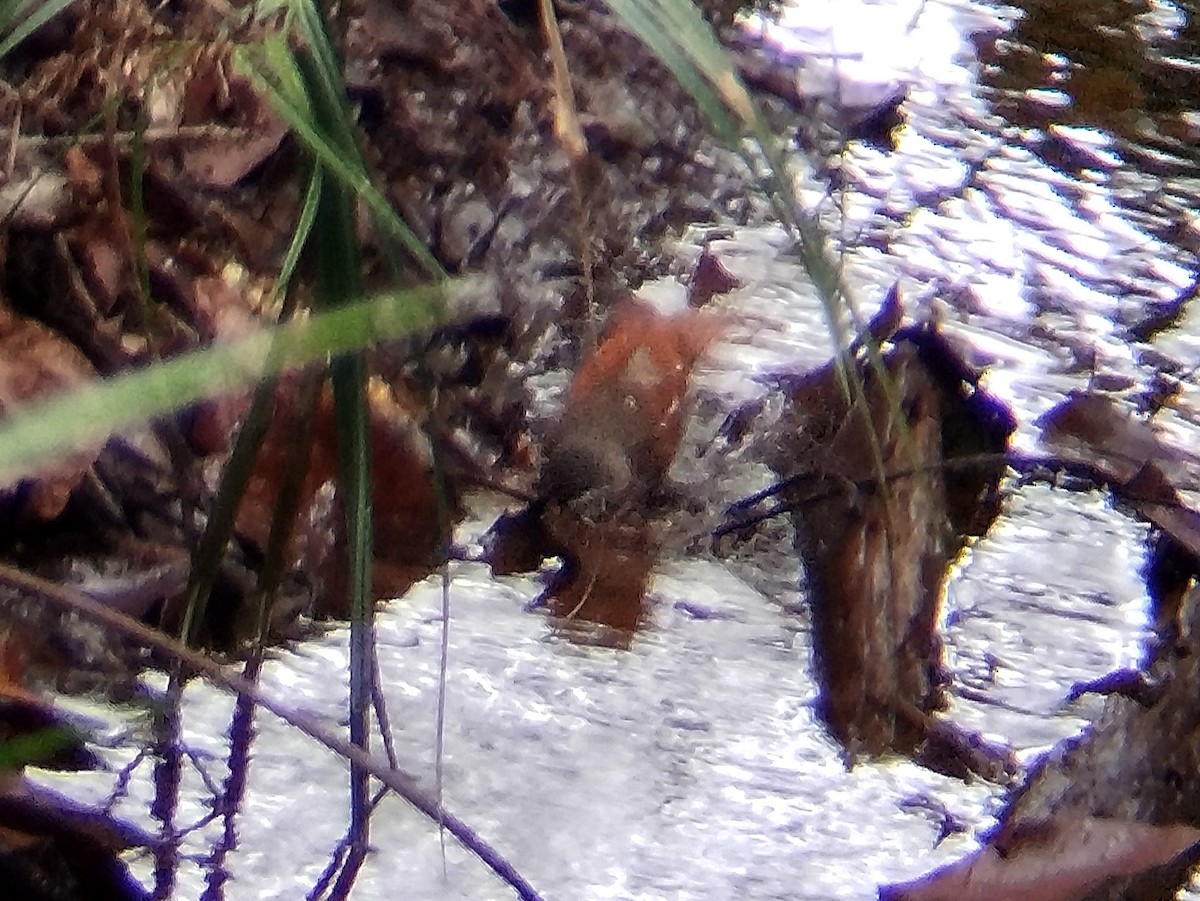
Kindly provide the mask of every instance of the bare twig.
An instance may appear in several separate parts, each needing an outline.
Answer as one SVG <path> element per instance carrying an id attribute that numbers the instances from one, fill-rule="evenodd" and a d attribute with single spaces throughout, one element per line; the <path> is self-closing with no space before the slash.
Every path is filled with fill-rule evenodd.
<path id="1" fill-rule="evenodd" d="M 221 665 L 175 640 L 121 613 L 110 610 L 78 591 L 45 580 L 8 565 L 0 564 L 0 584 L 34 595 L 49 603 L 123 635 L 141 645 L 170 657 L 224 689 L 249 700 L 353 764 L 361 767 L 433 821 L 439 821 L 468 850 L 474 854 L 524 901 L 541 901 L 541 895 L 514 867 L 459 817 L 444 809 L 420 787 L 413 776 L 382 761 L 321 726 L 308 716 L 286 708 L 283 704 L 265 695 L 254 685 L 239 676 L 227 673 Z"/>
<path id="2" fill-rule="evenodd" d="M 91 133 L 78 133 L 52 136 L 38 135 L 21 135 L 18 127 L 0 129 L 0 140 L 9 142 L 15 156 L 32 151 L 64 150 L 76 146 L 86 147 L 99 144 L 111 145 L 120 150 L 128 150 L 138 141 L 148 144 L 188 144 L 219 140 L 228 141 L 246 141 L 259 134 L 256 130 L 241 126 L 229 126 L 210 123 L 201 125 L 181 126 L 149 127 L 140 135 L 135 131 L 115 131 L 109 135 L 103 132 Z"/>
<path id="3" fill-rule="evenodd" d="M 307 901 L 318 901 L 325 896 L 336 876 L 342 868 L 345 857 L 350 848 L 352 839 L 349 829 L 330 855 L 330 861 L 313 887 L 306 896 Z M 388 793 L 389 789 L 385 787 L 377 790 L 370 802 L 369 809 L 373 811 Z"/>

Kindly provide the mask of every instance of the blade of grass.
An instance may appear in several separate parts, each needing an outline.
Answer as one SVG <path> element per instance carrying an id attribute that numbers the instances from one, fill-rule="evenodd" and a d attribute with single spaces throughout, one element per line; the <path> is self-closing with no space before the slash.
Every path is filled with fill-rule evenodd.
<path id="1" fill-rule="evenodd" d="M 452 505 L 448 476 L 439 457 L 435 452 L 432 465 L 436 502 L 437 524 L 441 538 L 443 561 L 441 569 L 442 626 L 439 653 L 439 673 L 437 703 L 435 719 L 435 787 L 436 799 L 440 810 L 444 800 L 444 768 L 446 705 L 448 692 L 447 675 L 449 666 L 451 611 L 451 581 L 449 565 L 453 523 Z M 439 817 L 438 826 L 443 875 L 447 875 L 447 860 L 445 838 L 445 825 Z M 432 413 L 423 426 L 431 447 L 437 448 L 437 438 Z"/>
<path id="2" fill-rule="evenodd" d="M 291 324 L 265 329 L 249 336 L 190 353 L 142 369 L 92 383 L 23 408 L 0 420 L 0 485 L 35 473 L 55 457 L 102 441 L 115 432 L 143 425 L 150 419 L 207 397 L 242 389 L 271 374 L 436 325 L 440 320 L 440 302 L 448 284 L 383 295 Z"/>
<path id="3" fill-rule="evenodd" d="M 340 462 L 339 492 L 344 507 L 350 572 L 349 585 L 351 597 L 350 680 L 350 742 L 365 750 L 369 745 L 370 690 L 373 654 L 373 605 L 371 571 L 373 559 L 373 532 L 372 528 L 370 434 L 366 398 L 367 378 L 365 356 L 360 351 L 338 357 L 332 362 L 331 373 Z M 365 852 L 367 848 L 369 816 L 369 790 L 366 769 L 351 766 L 351 818 L 352 845 Z"/>
<path id="4" fill-rule="evenodd" d="M 154 333 L 154 316 L 150 282 L 150 269 L 147 257 L 148 222 L 145 203 L 145 182 L 147 162 L 145 132 L 148 125 L 147 111 L 150 100 L 150 89 L 148 84 L 143 90 L 132 134 L 129 157 L 130 173 L 128 221 L 136 291 L 141 309 L 143 332 L 152 351 L 158 347 L 157 337 Z M 115 107 L 107 120 L 109 134 L 116 134 L 116 112 Z"/>
<path id="5" fill-rule="evenodd" d="M 369 748 L 373 649 L 373 610 L 372 571 L 373 557 L 371 439 L 367 397 L 368 370 L 363 350 L 334 356 L 330 369 L 339 456 L 339 495 L 344 513 L 348 553 L 351 630 L 349 652 L 349 730 L 351 743 L 365 750 Z M 366 175 L 366 166 L 357 144 L 337 57 L 329 38 L 329 24 L 312 3 L 297 3 L 301 33 L 305 42 L 295 57 L 313 116 L 311 127 L 315 137 L 324 138 L 359 175 Z M 355 238 L 353 218 L 354 195 L 346 182 L 326 177 L 321 186 L 316 228 L 308 238 L 315 251 L 320 302 L 327 307 L 341 307 L 361 297 L 361 255 Z M 369 839 L 370 809 L 368 772 L 358 764 L 350 767 L 350 854 L 334 892 L 347 892 L 367 851 Z"/>
<path id="6" fill-rule="evenodd" d="M 587 312 L 595 316 L 595 287 L 594 276 L 595 258 L 588 185 L 593 181 L 586 175 L 589 152 L 586 138 L 580 121 L 561 33 L 552 0 L 540 0 L 540 16 L 543 34 L 549 53 L 551 65 L 551 109 L 555 135 L 569 161 L 572 205 L 576 226 L 574 238 L 575 251 L 582 271 L 582 282 Z"/>
<path id="7" fill-rule="evenodd" d="M 752 172 L 759 168 L 755 150 L 770 169 L 766 193 L 794 237 L 801 263 L 816 287 L 833 347 L 838 379 L 846 398 L 857 408 L 866 409 L 864 385 L 850 353 L 853 338 L 846 325 L 849 320 L 858 335 L 866 335 L 866 325 L 858 314 L 858 307 L 844 282 L 839 264 L 830 251 L 830 239 L 816 216 L 805 209 L 798 198 L 781 144 L 742 82 L 733 61 L 695 4 L 676 0 L 606 0 L 610 7 L 673 73 L 730 148 L 743 154 Z M 875 341 L 865 341 L 867 359 L 880 381 L 897 422 L 904 423 L 900 404 Z M 884 476 L 882 449 L 872 427 L 867 429 L 879 476 Z"/>
<path id="8" fill-rule="evenodd" d="M 342 147 L 314 127 L 313 114 L 306 101 L 297 97 L 291 82 L 297 75 L 293 67 L 284 57 L 289 57 L 286 43 L 280 40 L 270 40 L 259 46 L 237 48 L 234 53 L 235 63 L 268 98 L 276 112 L 288 125 L 305 148 L 338 180 L 368 207 L 377 226 L 398 242 L 427 277 L 444 278 L 445 272 L 424 243 L 396 213 L 386 198 L 373 183 L 357 151 L 347 158 Z"/>
<path id="9" fill-rule="evenodd" d="M 0 743 L 0 777 L 23 770 L 26 766 L 38 766 L 52 763 L 54 757 L 59 754 L 79 745 L 82 739 L 77 730 L 64 726 L 50 726 L 27 733 L 7 734 Z"/>
<path id="10" fill-rule="evenodd" d="M 256 386 L 249 408 L 241 423 L 229 458 L 222 470 L 221 479 L 203 532 L 192 556 L 192 564 L 183 598 L 184 612 L 180 629 L 180 639 L 190 646 L 196 644 L 198 624 L 203 622 L 221 558 L 232 534 L 235 520 L 260 447 L 268 428 L 278 382 L 275 377 L 268 377 Z M 295 311 L 297 292 L 291 288 L 291 281 L 304 246 L 315 220 L 322 180 L 321 168 L 313 166 L 296 229 L 284 255 L 275 291 L 286 291 L 280 322 L 288 322 Z"/>
<path id="11" fill-rule="evenodd" d="M 309 470 L 312 446 L 310 442 L 296 441 L 288 448 L 284 464 L 283 475 L 272 511 L 272 518 L 256 587 L 258 606 L 254 631 L 255 652 L 260 655 L 268 636 L 271 611 L 289 564 L 287 553 L 299 514 L 305 478 Z M 297 393 L 300 429 L 307 433 L 326 377 L 325 371 L 312 367 L 302 375 Z"/>
<path id="12" fill-rule="evenodd" d="M 678 39 L 657 22 L 652 5 L 636 0 L 610 0 L 609 5 L 650 49 L 660 61 L 670 69 L 686 92 L 691 96 L 721 138 L 732 146 L 738 142 L 744 130 L 712 87 L 711 82 Z"/>
<path id="13" fill-rule="evenodd" d="M 746 156 L 752 171 L 759 170 L 764 159 L 770 170 L 767 191 L 781 217 L 799 241 L 803 263 L 818 290 L 839 355 L 849 343 L 838 304 L 847 294 L 837 265 L 828 252 L 828 241 L 816 219 L 803 209 L 796 194 L 778 139 L 771 133 L 765 119 L 742 82 L 730 55 L 723 49 L 698 9 L 692 4 L 670 0 L 607 0 L 609 6 L 673 73 L 728 146 Z M 761 160 L 747 151 L 751 148 L 761 155 Z M 753 142 L 748 149 L 745 138 Z"/>
<path id="14" fill-rule="evenodd" d="M 2 59 L 17 46 L 50 20 L 71 6 L 74 0 L 8 0 L 0 5 L 0 34 L 7 34 L 0 42 L 0 59 Z"/>

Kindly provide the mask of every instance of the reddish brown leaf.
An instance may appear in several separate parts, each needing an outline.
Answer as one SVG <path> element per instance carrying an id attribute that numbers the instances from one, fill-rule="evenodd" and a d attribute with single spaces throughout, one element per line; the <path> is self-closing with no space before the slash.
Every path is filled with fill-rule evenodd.
<path id="1" fill-rule="evenodd" d="M 426 576 L 441 559 L 443 526 L 438 519 L 441 509 L 433 478 L 432 453 L 417 425 L 415 404 L 375 378 L 367 390 L 372 449 L 372 495 L 377 597 L 398 597 L 417 580 Z M 300 436 L 311 442 L 308 469 L 301 488 L 301 529 L 292 537 L 291 560 L 297 563 L 303 553 L 306 565 L 324 572 L 327 592 L 334 604 L 327 612 L 344 614 L 343 568 L 339 560 L 328 557 L 336 542 L 320 539 L 318 534 L 341 529 L 340 513 L 328 505 L 318 512 L 319 491 L 338 476 L 338 449 L 331 392 L 326 387 L 309 422 L 303 422 L 296 407 L 298 379 L 284 379 L 277 392 L 276 411 L 238 514 L 237 531 L 261 547 L 265 547 L 289 448 Z M 444 516 L 457 516 L 457 495 L 448 487 Z"/>
<path id="2" fill-rule="evenodd" d="M 65 153 L 65 166 L 69 181 L 76 194 L 77 201 L 82 202 L 93 201 L 102 195 L 105 175 L 100 167 L 93 161 L 82 147 L 73 146 Z"/>
<path id="3" fill-rule="evenodd" d="M 249 135 L 240 131 L 216 135 L 182 152 L 180 162 L 182 170 L 195 185 L 210 189 L 227 190 L 235 186 L 266 161 L 281 145 L 288 132 L 287 126 L 278 119 L 271 120 L 255 127 Z"/>
<path id="4" fill-rule="evenodd" d="M 369 409 L 372 429 L 373 503 L 376 560 L 400 569 L 417 579 L 425 576 L 440 559 L 443 534 L 450 526 L 449 519 L 457 516 L 457 498 L 452 487 L 447 485 L 445 523 L 439 523 L 439 502 L 434 479 L 432 453 L 426 437 L 418 427 L 419 412 L 415 400 L 375 380 L 369 392 Z"/>
<path id="5" fill-rule="evenodd" d="M 693 269 L 688 287 L 688 306 L 694 309 L 700 308 L 708 304 L 714 296 L 727 293 L 739 287 L 740 283 L 724 266 L 712 251 L 705 249 L 700 255 Z"/>
<path id="6" fill-rule="evenodd" d="M 73 242 L 77 248 L 77 253 L 80 269 L 86 281 L 89 294 L 98 312 L 105 316 L 112 313 L 122 292 L 129 283 L 130 270 L 120 248 L 107 236 L 112 229 L 107 223 L 91 222 L 90 234 L 78 234 Z"/>
<path id="7" fill-rule="evenodd" d="M 1067 399 L 1043 415 L 1038 421 L 1045 439 L 1053 450 L 1066 458 L 1093 467 L 1107 477 L 1122 483 L 1128 482 L 1144 464 L 1172 456 L 1159 440 L 1152 426 L 1147 422 L 1135 419 L 1119 407 L 1117 401 L 1109 396 L 1091 392 L 1072 392 Z"/>
<path id="8" fill-rule="evenodd" d="M 47 327 L 17 314 L 0 303 L 0 415 L 11 413 L 15 409 L 42 396 L 86 383 L 96 374 L 90 364 L 75 347 Z M 23 478 L 0 486 L 0 501 L 8 495 L 17 495 L 16 509 L 9 509 L 13 515 L 39 521 L 52 519 L 62 512 L 73 490 L 78 486 L 97 455 L 96 447 L 66 455 L 30 479 Z"/>
<path id="9" fill-rule="evenodd" d="M 1046 445 L 1062 459 L 1086 468 L 1111 485 L 1116 494 L 1145 518 L 1169 534 L 1193 555 L 1194 559 L 1200 559 L 1200 514 L 1185 504 L 1179 494 L 1180 489 L 1194 489 L 1200 482 L 1200 459 L 1170 446 L 1161 440 L 1150 422 L 1136 418 L 1121 408 L 1113 398 L 1092 392 L 1075 392 L 1039 419 Z"/>

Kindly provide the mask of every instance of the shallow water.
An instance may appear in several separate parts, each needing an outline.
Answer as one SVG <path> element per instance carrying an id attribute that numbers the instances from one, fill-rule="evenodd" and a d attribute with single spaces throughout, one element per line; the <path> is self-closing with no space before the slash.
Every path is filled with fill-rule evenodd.
<path id="1" fill-rule="evenodd" d="M 650 621 L 628 652 L 580 646 L 553 635 L 544 616 L 524 609 L 538 588 L 532 579 L 493 580 L 475 563 L 454 569 L 445 770 L 446 804 L 498 847 L 549 898 L 872 898 L 879 882 L 907 878 L 972 846 L 970 833 L 937 842 L 946 814 L 973 828 L 986 823 L 996 791 L 939 776 L 903 760 L 846 766 L 814 717 L 809 645 L 803 622 L 715 561 L 687 560 L 663 564 L 650 587 Z M 1086 708 L 1062 708 L 1072 680 L 1098 676 L 1134 655 L 1141 600 L 1137 579 L 1097 577 L 1089 551 L 1097 545 L 1135 555 L 1141 528 L 1113 515 L 1099 497 L 1055 499 L 1013 497 L 1011 516 L 974 550 L 948 604 L 950 659 L 961 685 L 982 700 L 957 700 L 953 716 L 1028 750 L 1042 747 L 1081 728 Z M 280 722 L 261 717 L 246 803 L 238 820 L 242 851 L 234 856 L 232 897 L 297 898 L 311 886 L 345 826 L 345 767 Z M 400 760 L 432 787 L 434 718 L 441 626 L 439 585 L 432 579 L 386 610 L 379 619 L 379 654 Z M 375 815 L 372 836 L 375 848 L 355 891 L 356 898 L 432 898 L 506 898 L 487 871 L 451 845 L 448 878 L 443 880 L 434 827 L 394 798 Z M 347 635 L 341 629 L 295 653 L 282 653 L 263 671 L 263 689 L 332 726 L 344 716 Z M 184 711 L 188 745 L 208 756 L 209 777 L 219 779 L 231 701 L 199 683 L 189 690 Z M 1048 574 L 1022 542 L 1040 527 L 1059 531 L 1058 565 Z M 188 778 L 180 821 L 200 820 L 206 789 L 194 772 Z M 150 785 L 135 780 L 131 796 L 117 810 L 131 818 L 145 817 Z M 178 897 L 198 897 L 203 884 L 200 869 L 185 866 Z M 202 854 L 218 834 L 217 823 L 192 835 L 184 850 Z M 1029 566 L 1015 569 L 1012 555 L 1025 553 Z"/>
<path id="2" fill-rule="evenodd" d="M 880 882 L 909 878 L 974 846 L 974 831 L 987 825 L 999 790 L 943 778 L 899 759 L 848 768 L 814 716 L 809 637 L 787 525 L 779 523 L 725 560 L 679 555 L 663 561 L 650 588 L 649 622 L 628 651 L 579 646 L 554 635 L 544 614 L 524 609 L 541 588 L 535 578 L 493 580 L 479 564 L 454 567 L 445 769 L 446 804 L 501 850 L 549 898 L 872 898 Z M 846 275 L 867 310 L 898 279 L 914 316 L 937 316 L 989 369 L 985 384 L 1019 415 L 1017 446 L 1036 449 L 1035 417 L 1101 370 L 1142 389 L 1164 365 L 1200 359 L 1195 305 L 1181 327 L 1154 342 L 1158 357 L 1140 354 L 1122 331 L 1152 302 L 1176 296 L 1196 275 L 1196 262 L 1185 242 L 1163 243 L 1163 205 L 1137 197 L 1187 195 L 1187 170 L 1150 176 L 1118 163 L 1123 139 L 1084 124 L 1055 132 L 1095 166 L 1069 175 L 1045 162 L 1027 124 L 1017 127 L 994 114 L 995 89 L 980 89 L 969 31 L 1012 27 L 1019 11 L 966 3 L 924 2 L 907 44 L 893 28 L 882 43 L 851 23 L 862 14 L 908 22 L 917 5 L 806 1 L 803 20 L 788 20 L 791 52 L 836 48 L 840 61 L 812 63 L 804 78 L 843 93 L 877 84 L 911 83 L 894 154 L 853 143 L 839 162 L 849 189 L 833 204 L 807 179 L 800 186 L 845 242 Z M 1096 702 L 1066 703 L 1071 684 L 1137 663 L 1147 618 L 1141 567 L 1145 528 L 1095 493 L 1011 485 L 997 525 L 966 552 L 946 594 L 945 635 L 955 682 L 951 718 L 1031 755 L 1082 729 Z M 748 229 L 708 245 L 744 285 L 714 304 L 736 323 L 696 379 L 698 415 L 675 475 L 684 483 L 714 485 L 719 504 L 749 493 L 772 479 L 750 451 L 702 455 L 725 411 L 770 393 L 769 373 L 815 365 L 829 354 L 820 307 L 779 229 Z M 229 898 L 297 898 L 311 886 L 345 827 L 345 769 L 333 757 L 272 719 L 261 718 Z M 402 766 L 431 786 L 441 623 L 438 583 L 431 579 L 379 614 L 379 654 Z M 373 819 L 374 852 L 360 878 L 354 898 L 502 898 L 510 895 L 451 842 L 443 878 L 435 828 L 391 798 Z M 333 725 L 343 718 L 346 632 L 339 630 L 294 652 L 278 652 L 263 674 L 264 689 Z M 184 704 L 187 742 L 211 755 L 210 773 L 220 779 L 231 701 L 204 685 L 193 685 Z M 1194 385 L 1162 422 L 1180 447 L 1200 446 Z M 120 813 L 143 818 L 151 786 L 136 778 Z M 206 788 L 192 775 L 181 820 L 202 818 Z M 677 302 L 683 287 L 670 279 L 642 290 L 657 303 Z M 188 864 L 177 896 L 198 897 L 203 874 Z M 1173 6 L 1157 3 L 1148 26 L 1171 33 Z M 676 248 L 681 272 L 698 251 L 699 229 Z M 217 833 L 211 825 L 191 836 L 185 851 L 203 853 Z M 112 779 L 71 781 L 75 793 L 103 795 Z M 945 811 L 967 829 L 938 843 Z M 463 533 L 466 542 L 489 522 L 483 509 Z"/>

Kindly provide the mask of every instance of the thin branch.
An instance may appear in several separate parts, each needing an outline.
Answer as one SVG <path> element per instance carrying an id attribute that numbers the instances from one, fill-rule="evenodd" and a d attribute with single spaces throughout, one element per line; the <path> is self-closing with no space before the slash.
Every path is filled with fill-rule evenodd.
<path id="1" fill-rule="evenodd" d="M 341 869 L 345 858 L 350 849 L 352 837 L 348 829 L 330 855 L 330 861 L 312 888 L 306 895 L 307 901 L 319 901 L 323 898 Z M 369 808 L 372 813 L 387 795 L 389 790 L 385 787 L 378 789 L 370 801 Z"/>
<path id="2" fill-rule="evenodd" d="M 19 152 L 46 151 L 101 144 L 111 144 L 121 150 L 128 150 L 137 140 L 149 144 L 177 144 L 200 143 L 217 140 L 236 141 L 245 141 L 260 134 L 256 130 L 240 126 L 226 126 L 213 123 L 199 125 L 159 127 L 147 127 L 139 138 L 137 131 L 116 131 L 110 134 L 104 132 L 60 135 L 62 136 L 22 135 L 17 128 L 0 128 L 0 141 L 8 141 Z"/>
<path id="3" fill-rule="evenodd" d="M 306 715 L 288 709 L 280 702 L 266 696 L 254 685 L 239 676 L 230 674 L 218 663 L 126 615 L 106 608 L 83 593 L 29 574 L 9 565 L 0 564 L 0 584 L 34 595 L 62 610 L 66 610 L 127 637 L 144 647 L 160 652 L 202 675 L 218 687 L 246 698 L 353 764 L 364 769 L 434 822 L 440 822 L 468 850 L 474 854 L 524 901 L 541 901 L 541 895 L 512 865 L 460 818 L 445 810 L 418 785 L 415 778 L 402 770 L 390 768 L 387 764 L 326 729 Z"/>
<path id="4" fill-rule="evenodd" d="M 730 519 L 712 531 L 714 538 L 746 529 L 766 520 L 810 504 L 842 496 L 853 490 L 872 491 L 881 484 L 877 476 L 854 480 L 823 474 L 817 471 L 805 471 L 782 479 L 747 497 L 730 504 L 725 511 Z M 1084 463 L 1061 458 L 1008 452 L 966 455 L 925 466 L 892 471 L 886 474 L 886 481 L 910 478 L 937 472 L 952 472 L 1003 465 L 1015 470 L 1028 478 L 1058 478 L 1065 474 L 1081 478 L 1100 487 L 1108 481 Z M 767 510 L 749 513 L 756 505 L 793 489 L 806 481 L 823 486 L 835 485 L 781 501 Z M 743 513 L 747 515 L 732 518 Z"/>

